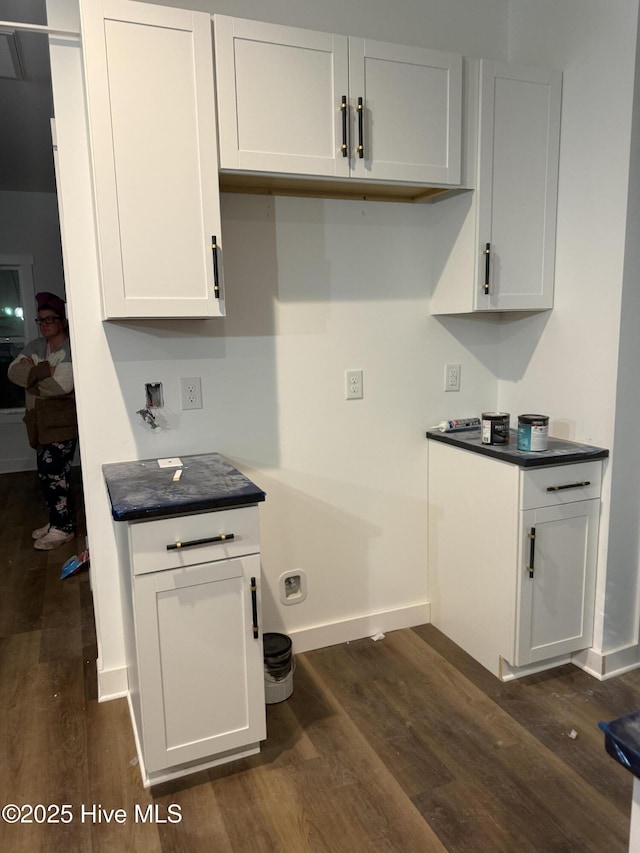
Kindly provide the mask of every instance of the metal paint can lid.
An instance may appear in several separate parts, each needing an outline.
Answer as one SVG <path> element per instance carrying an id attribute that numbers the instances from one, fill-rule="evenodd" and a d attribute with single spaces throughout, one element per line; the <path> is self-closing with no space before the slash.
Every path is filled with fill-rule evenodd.
<path id="1" fill-rule="evenodd" d="M 518 416 L 519 423 L 528 425 L 535 426 L 547 426 L 549 421 L 549 416 L 538 414 L 522 414 Z"/>

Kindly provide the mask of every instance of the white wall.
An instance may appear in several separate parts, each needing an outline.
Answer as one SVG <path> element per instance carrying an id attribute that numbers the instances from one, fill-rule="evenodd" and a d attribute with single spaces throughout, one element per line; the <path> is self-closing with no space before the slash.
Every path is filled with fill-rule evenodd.
<path id="1" fill-rule="evenodd" d="M 430 227 L 438 207 L 241 196 L 222 197 L 229 319 L 218 321 L 169 321 L 103 324 L 100 320 L 96 258 L 91 235 L 88 165 L 78 86 L 78 46 L 54 48 L 54 90 L 63 184 L 67 287 L 71 316 L 83 464 L 103 694 L 117 692 L 124 659 L 116 550 L 101 471 L 103 462 L 216 450 L 230 457 L 269 493 L 262 511 L 265 628 L 293 632 L 300 648 L 424 620 L 429 615 L 426 576 L 426 428 L 446 416 L 469 415 L 496 404 L 497 327 L 494 322 L 440 321 L 428 316 Z M 408 2 L 385 5 L 383 19 L 397 39 L 433 45 L 433 24 L 446 47 L 499 57 L 505 53 L 505 2 L 462 4 L 427 3 L 421 9 Z M 326 6 L 336 31 L 375 32 L 370 4 L 352 0 Z M 145 381 L 163 381 L 166 402 L 161 429 L 150 431 L 134 412 L 143 405 Z M 308 599 L 288 608 L 279 604 L 278 576 L 289 569 L 304 569 L 308 578 Z M 204 404 L 202 411 L 182 412 L 177 401 L 179 377 L 202 376 Z M 275 21 L 318 25 L 318 3 L 272 12 Z M 364 368 L 364 400 L 344 401 L 344 370 Z M 462 362 L 462 391 L 455 396 L 441 391 L 445 361 Z M 260 5 L 226 3 L 225 11 L 263 16 Z M 73 26 L 62 14 L 64 3 L 49 7 L 50 25 Z"/>
<path id="2" fill-rule="evenodd" d="M 273 0 L 267 4 L 254 0 L 153 0 L 157 5 L 173 6 L 329 32 L 456 52 L 464 55 L 499 59 L 506 58 L 508 18 L 508 0 L 410 0 L 327 0 L 321 3 L 316 0 Z"/>
<path id="3" fill-rule="evenodd" d="M 637 425 L 640 421 L 640 336 L 638 332 L 640 320 L 640 204 L 640 56 L 636 55 L 634 117 L 632 130 L 627 231 L 622 298 L 616 416 L 614 439 L 615 456 L 612 467 L 612 489 L 608 568 L 606 579 L 606 609 L 603 622 L 603 647 L 608 650 L 638 642 L 638 586 L 640 573 L 640 444 L 637 439 Z"/>
<path id="4" fill-rule="evenodd" d="M 33 258 L 33 275 L 35 292 L 46 290 L 64 295 L 64 282 L 56 195 L 46 193 L 4 192 L 0 193 L 0 255 L 29 256 Z M 0 414 L 0 473 L 35 469 L 35 452 L 29 447 L 24 426 L 18 416 L 9 416 Z"/>
<path id="5" fill-rule="evenodd" d="M 628 232 L 629 171 L 638 15 L 638 0 L 535 0 L 512 0 L 510 7 L 509 60 L 525 63 L 545 63 L 564 70 L 557 242 L 555 305 L 551 314 L 508 320 L 502 323 L 499 407 L 516 415 L 529 410 L 549 414 L 552 434 L 609 447 L 613 456 L 606 466 L 598 565 L 598 605 L 595 645 L 603 654 L 637 642 L 636 590 L 638 571 L 637 514 L 638 486 L 628 429 L 638 417 L 637 327 L 640 318 L 637 297 L 638 249 L 624 259 L 627 241 L 638 246 L 637 210 Z M 630 499 L 632 517 L 619 517 L 620 504 Z M 624 308 L 623 347 L 619 346 L 622 304 Z M 626 358 L 625 381 L 619 386 L 619 370 Z M 615 544 L 609 535 L 609 525 L 615 532 Z M 628 419 L 626 429 L 619 417 Z M 611 516 L 617 503 L 618 514 Z"/>
<path id="6" fill-rule="evenodd" d="M 59 145 L 64 150 L 66 265 L 77 387 L 103 694 L 116 691 L 124 658 L 115 542 L 101 472 L 103 462 L 214 450 L 225 453 L 269 492 L 262 508 L 265 628 L 290 632 L 304 645 L 364 634 L 383 624 L 395 626 L 426 611 L 426 428 L 444 417 L 468 415 L 499 406 L 513 412 L 540 410 L 551 414 L 554 433 L 613 447 L 624 258 L 637 1 L 513 0 L 508 42 L 513 60 L 565 68 L 556 307 L 552 313 L 499 321 L 487 318 L 431 318 L 428 314 L 431 250 L 439 207 L 240 196 L 222 197 L 228 320 L 101 323 L 84 120 L 80 107 L 78 46 L 55 48 L 54 65 Z M 262 7 L 254 2 L 225 0 L 214 11 L 456 50 L 471 55 L 505 59 L 507 52 L 507 2 L 366 3 L 362 0 Z M 161 430 L 149 431 L 134 412 L 142 406 L 145 381 L 163 381 L 166 402 Z M 309 583 L 308 601 L 288 608 L 278 604 L 278 576 L 289 569 L 305 569 Z M 205 408 L 192 413 L 179 410 L 178 379 L 201 375 Z M 611 480 L 608 476 L 603 511 L 599 640 L 604 641 L 604 611 Z M 347 403 L 343 398 L 343 370 L 363 367 L 365 399 Z M 462 391 L 456 395 L 442 393 L 443 364 L 448 361 L 462 362 Z M 49 23 L 73 27 L 74 0 L 50 0 Z M 214 12 L 210 0 L 201 0 L 200 7 Z"/>
<path id="7" fill-rule="evenodd" d="M 426 618 L 426 428 L 446 415 L 474 412 L 495 395 L 493 374 L 428 313 L 429 222 L 433 209 L 403 205 L 226 195 L 223 204 L 228 319 L 218 322 L 150 323 L 106 328 L 123 400 L 133 420 L 136 452 L 140 458 L 217 449 L 241 465 L 269 494 L 261 511 L 267 593 L 264 604 L 264 623 L 271 630 L 298 631 L 382 611 L 421 606 L 419 622 Z M 142 405 L 144 381 L 163 381 L 167 406 L 158 416 L 167 429 L 150 430 L 132 415 Z M 279 605 L 278 578 L 282 572 L 302 568 L 308 576 L 308 601 L 293 608 Z M 179 411 L 179 377 L 202 376 L 204 407 L 199 413 Z M 465 362 L 465 391 L 448 401 L 441 389 L 444 358 Z M 344 370 L 355 367 L 364 369 L 364 400 L 347 402 L 344 398 Z M 483 340 L 495 349 L 495 328 L 486 328 Z"/>

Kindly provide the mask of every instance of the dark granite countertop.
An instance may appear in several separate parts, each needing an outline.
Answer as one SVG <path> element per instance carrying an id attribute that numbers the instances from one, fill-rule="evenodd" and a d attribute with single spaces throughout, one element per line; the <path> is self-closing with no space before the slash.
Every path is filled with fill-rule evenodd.
<path id="1" fill-rule="evenodd" d="M 257 503 L 265 500 L 266 493 L 240 472 L 224 457 L 217 453 L 184 456 L 169 460 L 154 459 L 106 464 L 102 466 L 111 502 L 113 518 L 118 521 L 159 518 L 171 515 L 181 515 Z M 178 470 L 182 472 L 179 479 L 174 479 Z"/>
<path id="2" fill-rule="evenodd" d="M 607 449 L 557 438 L 549 437 L 547 450 L 536 452 L 517 450 L 517 430 L 511 429 L 510 434 L 510 443 L 506 445 L 492 445 L 482 444 L 480 430 L 474 430 L 444 433 L 437 430 L 429 430 L 426 434 L 428 439 L 438 441 L 495 458 L 524 468 L 551 466 L 606 458 L 610 454 Z"/>

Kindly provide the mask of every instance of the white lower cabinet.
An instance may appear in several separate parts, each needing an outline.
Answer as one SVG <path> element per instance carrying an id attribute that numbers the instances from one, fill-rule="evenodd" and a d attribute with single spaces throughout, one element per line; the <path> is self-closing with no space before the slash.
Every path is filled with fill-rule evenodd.
<path id="1" fill-rule="evenodd" d="M 260 562 L 258 538 L 258 507 L 248 507 L 124 525 L 130 578 L 124 580 L 126 591 L 127 648 L 130 700 L 145 782 L 150 784 L 257 752 L 266 732 L 262 633 L 260 623 Z"/>
<path id="2" fill-rule="evenodd" d="M 529 469 L 435 441 L 429 441 L 429 584 L 433 624 L 494 674 L 504 680 L 571 660 L 569 654 L 592 645 L 596 563 L 602 461 L 598 460 Z"/>

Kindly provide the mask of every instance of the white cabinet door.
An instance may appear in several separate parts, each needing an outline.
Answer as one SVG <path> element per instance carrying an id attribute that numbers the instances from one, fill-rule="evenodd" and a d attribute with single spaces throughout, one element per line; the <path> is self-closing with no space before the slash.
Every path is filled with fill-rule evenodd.
<path id="1" fill-rule="evenodd" d="M 316 176 L 424 184 L 457 184 L 460 179 L 462 59 L 457 55 L 215 15 L 216 78 L 220 132 L 220 169 L 294 176 Z"/>
<path id="2" fill-rule="evenodd" d="M 561 72 L 484 61 L 466 60 L 464 109 L 466 128 L 463 184 L 476 190 L 441 201 L 434 226 L 433 255 L 434 286 L 430 312 L 437 315 L 494 311 L 545 310 L 553 307 L 556 212 L 560 134 Z"/>
<path id="3" fill-rule="evenodd" d="M 346 123 L 347 113 L 342 108 L 342 100 L 348 96 L 348 60 L 347 37 L 217 15 L 214 19 L 216 63 L 216 80 L 220 134 L 220 168 L 228 169 L 324 176 L 349 176 L 349 160 L 343 143 L 343 116 Z"/>
<path id="4" fill-rule="evenodd" d="M 255 638 L 253 627 L 251 578 L 256 578 L 259 595 L 260 561 L 257 555 L 237 558 L 137 576 L 133 580 L 133 599 L 141 702 L 143 751 L 147 772 L 154 772 L 257 743 L 266 737 L 262 632 Z"/>
<path id="5" fill-rule="evenodd" d="M 599 500 L 587 500 L 523 511 L 520 538 L 521 563 L 519 567 L 515 665 L 521 666 L 589 647 L 592 641 L 594 609 L 596 555 L 599 512 Z"/>
<path id="6" fill-rule="evenodd" d="M 462 57 L 453 54 L 356 38 L 349 38 L 349 72 L 353 122 L 352 139 L 353 174 L 356 178 L 400 182 L 458 184 L 460 180 L 462 110 Z"/>
<path id="7" fill-rule="evenodd" d="M 483 61 L 481 65 L 480 148 L 478 183 L 477 308 L 481 310 L 521 310 L 550 309 L 553 304 L 553 293 L 560 123 L 561 73 L 552 71 Z"/>
<path id="8" fill-rule="evenodd" d="M 123 0 L 80 0 L 84 55 L 105 319 L 156 317 L 204 317 L 224 315 L 222 281 L 221 240 L 211 22 L 207 14 Z"/>

